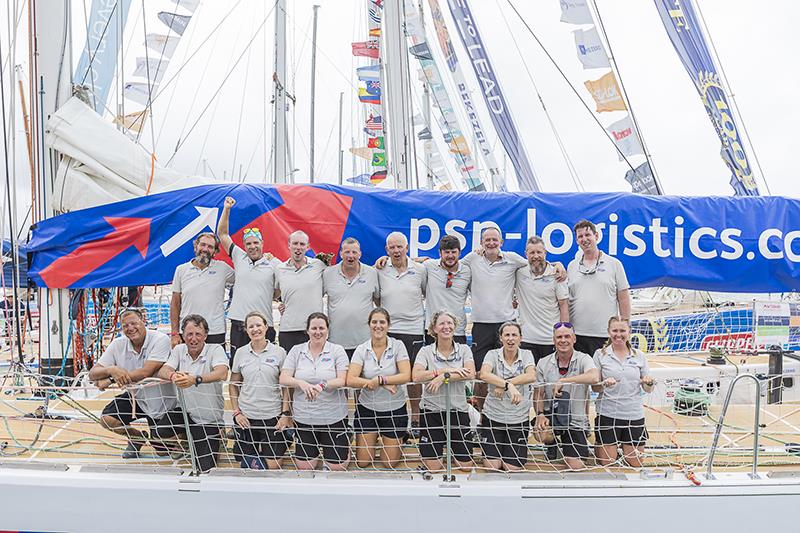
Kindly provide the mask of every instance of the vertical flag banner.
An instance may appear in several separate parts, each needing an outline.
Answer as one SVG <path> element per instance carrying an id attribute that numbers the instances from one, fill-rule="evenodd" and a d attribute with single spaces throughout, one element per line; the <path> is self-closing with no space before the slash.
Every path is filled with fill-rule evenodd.
<path id="1" fill-rule="evenodd" d="M 695 13 L 692 0 L 655 0 L 656 7 L 675 50 L 695 85 L 715 129 L 721 141 L 721 156 L 732 173 L 730 182 L 737 196 L 754 196 L 760 194 L 740 135 L 714 63 Z"/>
<path id="2" fill-rule="evenodd" d="M 573 32 L 575 40 L 577 54 L 580 61 L 585 69 L 596 68 L 610 68 L 610 64 L 603 45 L 600 39 L 596 27 L 586 30 L 576 30 Z"/>
<path id="3" fill-rule="evenodd" d="M 643 148 L 635 132 L 633 123 L 629 115 L 605 128 L 614 141 L 622 155 L 629 157 L 635 155 L 644 154 Z M 624 159 L 620 156 L 620 160 Z"/>
<path id="4" fill-rule="evenodd" d="M 596 80 L 585 81 L 585 86 L 592 96 L 596 103 L 596 112 L 622 111 L 626 111 L 627 108 L 621 94 L 621 92 L 613 72 L 610 72 Z"/>
<path id="5" fill-rule="evenodd" d="M 640 165 L 633 170 L 628 170 L 625 175 L 625 179 L 631 184 L 632 192 L 638 194 L 658 195 L 658 193 L 649 163 L 645 162 Z"/>
<path id="6" fill-rule="evenodd" d="M 159 12 L 158 15 L 159 20 L 169 27 L 173 31 L 180 36 L 182 36 L 186 29 L 190 21 L 191 17 L 190 15 L 182 15 L 166 12 Z"/>
<path id="7" fill-rule="evenodd" d="M 588 5 L 587 0 L 560 0 L 560 3 L 562 14 L 560 21 L 562 22 L 574 24 L 593 24 L 592 15 Z"/>
<path id="8" fill-rule="evenodd" d="M 89 19 L 86 43 L 75 71 L 74 82 L 79 85 L 84 85 L 90 88 L 92 99 L 91 105 L 95 111 L 102 115 L 105 104 L 115 72 L 117 61 L 117 53 L 118 29 L 125 26 L 131 0 L 121 0 L 114 3 L 113 7 L 108 6 L 109 2 L 100 0 L 93 0 Z"/>
<path id="9" fill-rule="evenodd" d="M 453 17 L 461 40 L 468 54 L 476 77 L 480 83 L 485 102 L 498 135 L 514 167 L 520 190 L 540 191 L 537 178 L 520 139 L 510 110 L 492 66 L 472 13 L 466 0 L 448 0 L 448 6 Z"/>

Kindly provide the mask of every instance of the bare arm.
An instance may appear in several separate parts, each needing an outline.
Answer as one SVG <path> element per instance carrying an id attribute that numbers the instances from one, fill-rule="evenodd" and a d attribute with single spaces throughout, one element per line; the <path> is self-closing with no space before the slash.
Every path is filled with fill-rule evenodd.
<path id="1" fill-rule="evenodd" d="M 363 365 L 356 363 L 351 363 L 348 368 L 346 379 L 346 386 L 354 388 L 364 388 L 371 380 L 361 377 L 361 373 L 363 368 Z"/>
<path id="2" fill-rule="evenodd" d="M 596 368 L 594 368 L 576 376 L 560 378 L 558 383 L 566 383 L 590 385 L 597 384 L 600 380 L 600 371 Z"/>
<path id="3" fill-rule="evenodd" d="M 171 297 L 170 306 L 171 343 L 173 348 L 181 342 L 179 334 L 180 332 L 180 321 L 181 299 L 181 293 L 173 292 Z"/>
<path id="4" fill-rule="evenodd" d="M 629 289 L 626 289 L 618 291 L 617 296 L 619 311 L 621 318 L 630 319 L 631 313 L 631 306 L 630 293 Z"/>
<path id="5" fill-rule="evenodd" d="M 525 369 L 524 373 L 509 380 L 510 383 L 516 386 L 530 384 L 536 382 L 536 370 L 535 366 L 531 365 Z"/>
<path id="6" fill-rule="evenodd" d="M 558 300 L 559 311 L 560 321 L 563 322 L 569 322 L 570 318 L 569 311 L 569 302 L 566 298 L 562 300 Z"/>
<path id="7" fill-rule="evenodd" d="M 235 199 L 226 196 L 223 209 L 218 225 L 217 232 L 221 244 L 226 253 L 229 252 L 233 243 L 229 233 L 229 226 L 230 210 L 235 203 Z"/>
<path id="8" fill-rule="evenodd" d="M 232 372 L 230 378 L 229 388 L 228 386 L 230 399 L 232 409 L 236 412 L 239 411 L 239 406 L 238 401 L 242 379 L 242 374 L 238 372 Z"/>

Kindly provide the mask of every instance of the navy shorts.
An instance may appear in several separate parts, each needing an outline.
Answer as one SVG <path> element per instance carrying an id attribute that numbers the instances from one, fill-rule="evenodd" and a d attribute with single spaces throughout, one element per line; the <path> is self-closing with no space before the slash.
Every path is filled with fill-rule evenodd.
<path id="1" fill-rule="evenodd" d="M 387 336 L 401 341 L 404 345 L 409 357 L 410 363 L 412 369 L 417 355 L 424 343 L 424 335 L 393 333 L 389 332 Z"/>
<path id="2" fill-rule="evenodd" d="M 244 468 L 266 469 L 265 459 L 278 459 L 284 456 L 288 447 L 289 443 L 284 432 L 274 430 L 279 418 L 263 419 L 256 419 L 248 417 L 250 428 L 235 426 L 236 438 L 242 457 L 240 465 Z"/>
<path id="3" fill-rule="evenodd" d="M 106 405 L 102 412 L 102 416 L 109 416 L 118 420 L 128 427 L 133 421 L 142 419 L 147 420 L 149 426 L 153 427 L 157 424 L 150 416 L 142 412 L 141 409 L 137 409 L 139 402 L 134 402 L 131 397 L 130 393 L 127 391 L 118 395 Z"/>
<path id="4" fill-rule="evenodd" d="M 393 411 L 380 412 L 372 410 L 358 403 L 356 409 L 354 419 L 354 426 L 356 434 L 362 434 L 377 433 L 383 437 L 396 440 L 401 440 L 405 438 L 408 424 L 408 413 L 405 405 Z"/>
<path id="5" fill-rule="evenodd" d="M 345 422 L 346 418 L 338 422 L 327 425 L 311 425 L 295 422 L 297 440 L 295 450 L 295 458 L 302 460 L 313 460 L 322 455 L 325 462 L 333 464 L 339 464 L 348 460 L 350 455 L 350 440 Z"/>
<path id="6" fill-rule="evenodd" d="M 420 428 L 419 451 L 422 458 L 427 459 L 435 459 L 442 458 L 445 450 L 447 434 L 445 425 L 446 419 L 445 412 L 423 410 L 420 415 Z M 451 451 L 455 459 L 460 462 L 469 462 L 472 458 L 471 443 L 468 444 L 466 436 L 470 429 L 470 420 L 467 412 L 452 410 L 450 434 L 451 442 Z"/>
<path id="7" fill-rule="evenodd" d="M 649 436 L 646 427 L 644 418 L 632 420 L 620 419 L 598 415 L 595 419 L 595 442 L 599 445 L 604 445 L 625 444 L 635 446 L 644 446 Z"/>
<path id="8" fill-rule="evenodd" d="M 519 467 L 523 467 L 528 462 L 528 437 L 530 430 L 530 422 L 524 422 L 509 424 L 494 421 L 482 414 L 481 429 L 481 447 L 484 457 L 488 459 L 501 459 L 503 463 Z"/>

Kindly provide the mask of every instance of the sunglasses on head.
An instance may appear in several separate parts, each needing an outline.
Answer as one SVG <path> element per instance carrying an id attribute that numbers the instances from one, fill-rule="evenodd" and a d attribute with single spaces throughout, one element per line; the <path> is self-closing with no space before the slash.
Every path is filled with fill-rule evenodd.
<path id="1" fill-rule="evenodd" d="M 554 324 L 553 329 L 556 330 L 562 327 L 565 327 L 570 329 L 574 329 L 573 324 L 570 322 L 558 322 Z"/>
<path id="2" fill-rule="evenodd" d="M 262 238 L 261 232 L 259 228 L 245 228 L 243 231 L 243 239 L 245 239 L 252 236 L 258 238 L 260 241 Z"/>

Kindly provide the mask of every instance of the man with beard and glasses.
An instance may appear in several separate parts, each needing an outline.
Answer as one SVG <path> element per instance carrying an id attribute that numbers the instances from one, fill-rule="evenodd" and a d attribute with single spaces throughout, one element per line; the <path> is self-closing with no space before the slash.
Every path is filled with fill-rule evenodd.
<path id="1" fill-rule="evenodd" d="M 233 284 L 235 277 L 234 269 L 224 262 L 212 258 L 219 250 L 220 241 L 215 233 L 207 232 L 198 235 L 194 241 L 194 259 L 177 267 L 173 279 L 170 307 L 171 343 L 173 348 L 182 342 L 181 331 L 179 326 L 188 315 L 200 315 L 209 323 L 207 343 L 225 345 L 225 327 L 224 300 L 226 287 Z"/>
<path id="2" fill-rule="evenodd" d="M 440 257 L 439 261 L 430 260 L 422 263 L 427 272 L 426 295 L 426 323 L 430 323 L 433 314 L 439 311 L 448 311 L 457 317 L 457 323 L 454 341 L 460 344 L 466 344 L 466 328 L 467 320 L 465 310 L 465 304 L 471 285 L 471 268 L 460 260 L 461 250 L 461 243 L 457 237 L 450 235 L 445 235 L 440 241 L 439 245 Z M 425 345 L 434 343 L 435 339 L 426 333 L 425 338 Z"/>

